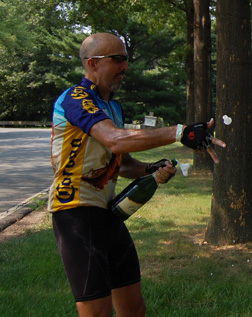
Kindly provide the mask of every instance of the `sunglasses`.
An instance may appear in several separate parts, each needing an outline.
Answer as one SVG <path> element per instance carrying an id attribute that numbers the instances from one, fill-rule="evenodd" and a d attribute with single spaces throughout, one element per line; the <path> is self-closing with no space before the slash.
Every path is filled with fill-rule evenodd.
<path id="1" fill-rule="evenodd" d="M 128 56 L 120 55 L 103 55 L 99 56 L 96 56 L 84 57 L 84 59 L 91 59 L 89 58 L 95 59 L 110 58 L 112 58 L 115 62 L 120 63 L 125 62 L 123 61 L 128 61 L 129 56 L 128 58 Z"/>

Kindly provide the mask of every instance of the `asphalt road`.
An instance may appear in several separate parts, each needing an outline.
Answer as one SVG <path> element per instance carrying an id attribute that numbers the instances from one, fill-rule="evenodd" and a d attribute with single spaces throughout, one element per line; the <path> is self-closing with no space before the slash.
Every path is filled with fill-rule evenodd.
<path id="1" fill-rule="evenodd" d="M 28 199 L 38 193 L 48 188 L 52 182 L 53 175 L 50 160 L 51 129 L 35 129 L 31 128 L 27 129 L 15 128 L 0 128 L 0 214 L 6 211 L 20 203 Z"/>

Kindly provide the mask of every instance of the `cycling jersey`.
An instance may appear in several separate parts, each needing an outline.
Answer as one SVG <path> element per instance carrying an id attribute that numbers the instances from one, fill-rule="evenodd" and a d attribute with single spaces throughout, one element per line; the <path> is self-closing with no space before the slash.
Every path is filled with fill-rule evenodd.
<path id="1" fill-rule="evenodd" d="M 122 109 L 119 103 L 113 99 L 112 93 L 108 102 L 101 98 L 95 84 L 83 77 L 80 85 L 77 85 L 66 90 L 56 101 L 54 105 L 52 135 L 51 158 L 54 174 L 54 180 L 50 188 L 48 204 L 48 210 L 52 212 L 82 206 L 95 206 L 103 208 L 107 208 L 107 203 L 115 196 L 115 187 L 120 165 L 121 155 L 112 153 L 109 149 L 90 136 L 89 132 L 93 125 L 102 120 L 111 119 L 119 129 L 124 127 Z"/>

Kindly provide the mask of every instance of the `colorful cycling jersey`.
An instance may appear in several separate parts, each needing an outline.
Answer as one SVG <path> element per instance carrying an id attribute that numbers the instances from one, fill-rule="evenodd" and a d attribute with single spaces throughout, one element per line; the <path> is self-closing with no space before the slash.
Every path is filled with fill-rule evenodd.
<path id="1" fill-rule="evenodd" d="M 48 206 L 48 210 L 52 212 L 77 207 L 82 205 L 87 206 L 95 206 L 107 208 L 107 203 L 114 197 L 116 181 L 118 176 L 121 156 L 113 153 L 106 147 L 88 134 L 93 125 L 102 120 L 110 119 L 115 123 L 118 128 L 123 128 L 123 116 L 121 106 L 111 97 L 108 103 L 100 97 L 95 84 L 83 77 L 81 84 L 67 89 L 56 101 L 54 106 L 51 153 L 51 158 L 54 174 L 54 181 L 50 188 Z"/>

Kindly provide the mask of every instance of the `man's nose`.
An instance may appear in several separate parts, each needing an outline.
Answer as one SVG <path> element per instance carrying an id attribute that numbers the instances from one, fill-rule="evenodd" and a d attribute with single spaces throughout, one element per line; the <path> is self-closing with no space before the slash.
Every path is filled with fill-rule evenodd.
<path id="1" fill-rule="evenodd" d="M 121 70 L 127 71 L 128 69 L 128 62 L 127 61 L 123 61 L 122 65 L 121 66 Z"/>

